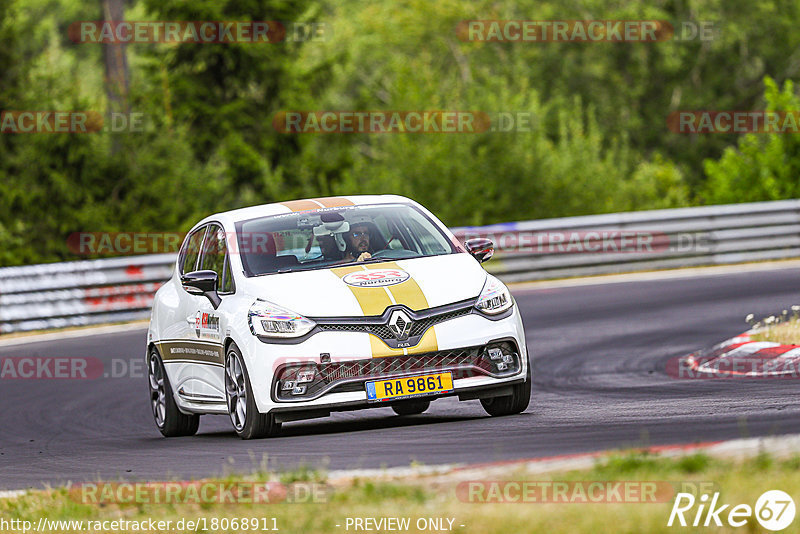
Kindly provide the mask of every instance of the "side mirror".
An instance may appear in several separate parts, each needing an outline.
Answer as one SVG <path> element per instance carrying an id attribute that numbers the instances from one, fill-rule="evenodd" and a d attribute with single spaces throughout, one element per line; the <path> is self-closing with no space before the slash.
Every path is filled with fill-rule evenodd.
<path id="1" fill-rule="evenodd" d="M 465 242 L 465 246 L 468 252 L 480 262 L 482 263 L 490 259 L 494 253 L 494 248 L 493 243 L 490 239 L 484 238 L 473 238 Z"/>
<path id="2" fill-rule="evenodd" d="M 187 273 L 181 276 L 181 283 L 185 291 L 193 295 L 206 296 L 216 310 L 222 301 L 217 292 L 218 276 L 216 272 L 209 270 L 202 270 Z"/>

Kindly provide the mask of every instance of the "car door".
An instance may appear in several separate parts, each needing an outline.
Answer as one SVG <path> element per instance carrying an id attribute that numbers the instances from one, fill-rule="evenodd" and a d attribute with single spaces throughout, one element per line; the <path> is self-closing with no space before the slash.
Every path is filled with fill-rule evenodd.
<path id="1" fill-rule="evenodd" d="M 166 325 L 159 343 L 159 349 L 164 363 L 168 370 L 174 391 L 180 396 L 187 399 L 193 393 L 194 362 L 196 350 L 196 313 L 200 300 L 208 300 L 204 297 L 193 295 L 184 290 L 180 282 L 180 277 L 185 274 L 197 270 L 201 250 L 207 229 L 207 225 L 194 230 L 186 239 L 179 254 L 177 280 L 174 289 L 164 300 L 164 306 L 168 309 Z"/>
<path id="2" fill-rule="evenodd" d="M 224 349 L 223 320 L 230 302 L 226 297 L 234 292 L 225 232 L 222 226 L 216 223 L 211 223 L 204 240 L 198 264 L 198 270 L 209 270 L 217 273 L 218 281 L 218 293 L 221 298 L 221 305 L 215 310 L 208 298 L 202 297 L 195 300 L 195 329 L 197 352 L 193 367 L 193 395 L 197 402 L 224 402 Z"/>

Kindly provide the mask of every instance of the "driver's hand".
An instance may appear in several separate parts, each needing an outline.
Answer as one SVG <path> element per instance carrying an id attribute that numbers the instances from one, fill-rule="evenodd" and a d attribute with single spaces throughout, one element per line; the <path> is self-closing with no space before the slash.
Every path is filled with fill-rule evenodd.
<path id="1" fill-rule="evenodd" d="M 357 260 L 359 262 L 361 262 L 367 260 L 371 258 L 371 254 L 368 252 L 364 252 L 360 254 Z"/>

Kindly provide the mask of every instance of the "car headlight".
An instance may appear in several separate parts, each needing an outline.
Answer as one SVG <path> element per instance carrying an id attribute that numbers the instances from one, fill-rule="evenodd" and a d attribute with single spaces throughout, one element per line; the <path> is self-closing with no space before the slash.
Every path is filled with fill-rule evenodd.
<path id="1" fill-rule="evenodd" d="M 513 306 L 513 301 L 510 293 L 507 287 L 498 279 L 492 275 L 488 275 L 486 282 L 480 295 L 474 307 L 485 314 L 493 315 L 501 313 L 509 309 Z"/>
<path id="2" fill-rule="evenodd" d="M 248 318 L 251 331 L 254 335 L 277 338 L 289 338 L 300 337 L 311 331 L 317 325 L 313 321 L 279 306 L 258 298 L 251 307 L 248 313 Z"/>

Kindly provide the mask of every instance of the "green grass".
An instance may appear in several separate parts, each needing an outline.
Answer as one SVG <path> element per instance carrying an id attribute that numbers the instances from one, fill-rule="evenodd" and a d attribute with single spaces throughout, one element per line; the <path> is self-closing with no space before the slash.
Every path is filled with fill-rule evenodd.
<path id="1" fill-rule="evenodd" d="M 336 485 L 324 504 L 116 504 L 96 505 L 79 502 L 64 488 L 34 492 L 20 498 L 0 501 L 0 518 L 29 520 L 36 523 L 41 516 L 53 520 L 83 519 L 172 520 L 206 518 L 275 518 L 281 533 L 347 532 L 345 522 L 348 517 L 410 517 L 412 526 L 409 532 L 418 532 L 414 526 L 418 518 L 455 518 L 453 532 L 464 533 L 561 532 L 566 533 L 625 532 L 674 532 L 676 527 L 666 527 L 672 502 L 647 503 L 547 503 L 465 503 L 457 497 L 456 488 L 459 481 L 438 477 L 419 477 L 400 482 L 387 482 L 359 479 Z M 637 452 L 621 452 L 602 459 L 591 469 L 549 473 L 542 475 L 523 474 L 518 466 L 509 471 L 505 477 L 489 476 L 487 480 L 542 481 L 659 481 L 690 484 L 712 483 L 722 502 L 753 505 L 760 494 L 771 489 L 780 489 L 796 497 L 800 495 L 800 456 L 784 459 L 775 459 L 764 453 L 748 460 L 737 462 L 715 458 L 702 453 L 676 458 L 666 458 L 653 454 Z M 227 482 L 262 480 L 323 483 L 326 475 L 304 467 L 296 472 L 279 475 L 263 473 L 249 477 L 227 477 Z M 751 518 L 751 525 L 738 529 L 710 529 L 711 532 L 760 532 L 761 528 Z"/>
<path id="2" fill-rule="evenodd" d="M 783 344 L 800 345 L 800 319 L 796 314 L 786 320 L 774 323 L 766 324 L 755 334 L 750 337 L 754 341 L 766 341 L 779 343 Z"/>

